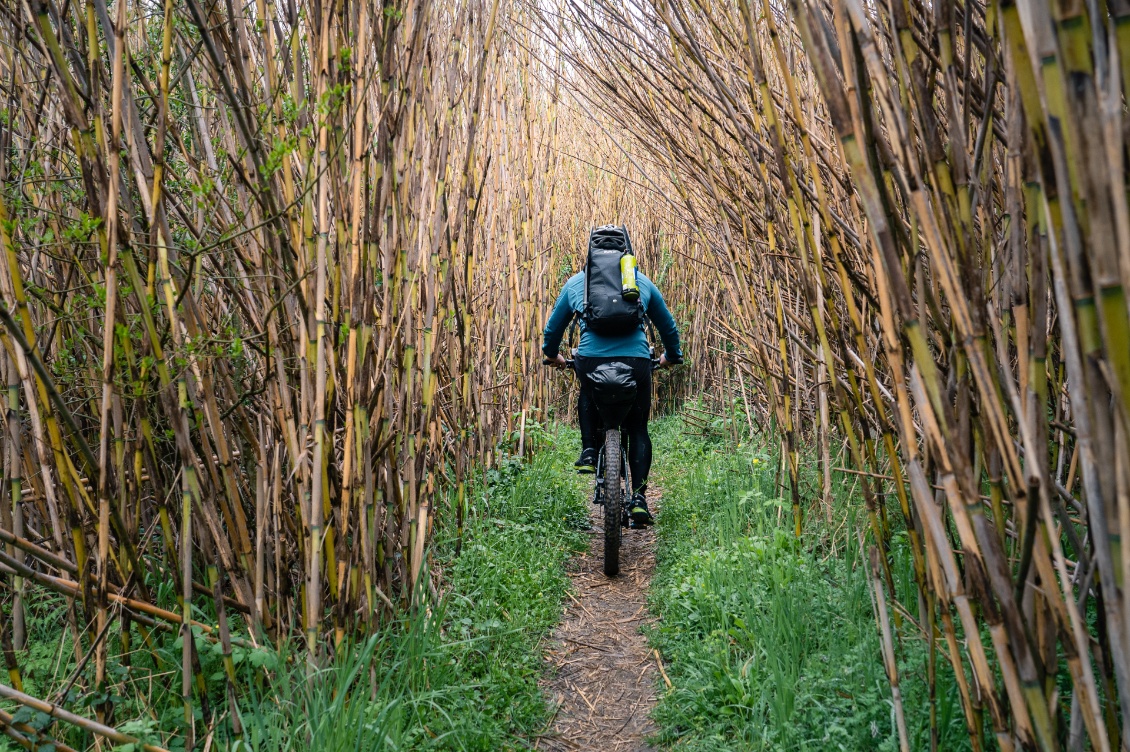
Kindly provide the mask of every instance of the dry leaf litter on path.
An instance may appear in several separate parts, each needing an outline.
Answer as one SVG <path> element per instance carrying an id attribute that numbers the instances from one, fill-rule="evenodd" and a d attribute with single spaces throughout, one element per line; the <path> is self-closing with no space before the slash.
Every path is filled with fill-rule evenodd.
<path id="1" fill-rule="evenodd" d="M 655 565 L 655 529 L 624 530 L 621 548 L 621 574 L 613 579 L 603 575 L 603 540 L 602 507 L 593 504 L 589 515 L 592 522 L 588 550 L 570 563 L 574 593 L 568 597 L 564 614 L 547 651 L 548 672 L 541 685 L 556 712 L 548 730 L 535 744 L 535 749 L 551 752 L 586 750 L 606 752 L 652 752 L 645 739 L 657 730 L 649 715 L 655 704 L 659 657 L 648 646 L 640 627 L 655 620 L 647 609 L 647 593 Z M 653 488 L 649 502 L 654 513 L 658 511 L 660 492 Z"/>

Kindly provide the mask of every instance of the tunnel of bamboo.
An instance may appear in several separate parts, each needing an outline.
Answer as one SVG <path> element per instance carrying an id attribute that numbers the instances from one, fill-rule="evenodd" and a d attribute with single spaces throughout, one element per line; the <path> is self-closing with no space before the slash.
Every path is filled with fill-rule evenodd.
<path id="1" fill-rule="evenodd" d="M 1124 0 L 733 0 L 709 4 L 688 0 L 395 0 L 382 6 L 350 0 L 225 3 L 203 0 L 28 0 L 0 5 L 0 298 L 0 369 L 6 385 L 0 493 L 0 634 L 9 680 L 0 694 L 30 708 L 40 701 L 21 692 L 26 603 L 48 591 L 66 598 L 76 660 L 94 689 L 107 684 L 107 630 L 127 644 L 196 632 L 226 655 L 246 634 L 299 641 L 312 670 L 345 641 L 434 596 L 428 541 L 436 524 L 462 531 L 472 473 L 524 450 L 526 426 L 568 416 L 563 379 L 540 368 L 539 335 L 561 283 L 578 267 L 588 227 L 623 222 L 683 328 L 690 363 L 660 384 L 666 409 L 697 393 L 779 441 L 788 530 L 802 541 L 831 520 L 833 473 L 853 475 L 874 578 L 874 602 L 903 750 L 906 714 L 939 710 L 902 707 L 899 673 L 951 666 L 972 749 L 1130 750 L 1122 725 L 1130 710 L 1130 558 L 1120 548 L 1130 533 L 1130 203 L 1125 177 L 1130 135 L 1130 5 Z M 182 639 L 178 658 L 189 749 L 203 682 L 192 639 Z M 906 536 L 913 555 L 915 594 L 901 603 L 891 582 L 891 537 Z M 121 742 L 108 703 L 96 707 L 95 733 Z M 927 667 L 900 661 L 907 638 L 929 643 Z M 799 477 L 806 456 L 820 468 L 814 487 Z M 228 662 L 228 702 L 246 702 Z"/>

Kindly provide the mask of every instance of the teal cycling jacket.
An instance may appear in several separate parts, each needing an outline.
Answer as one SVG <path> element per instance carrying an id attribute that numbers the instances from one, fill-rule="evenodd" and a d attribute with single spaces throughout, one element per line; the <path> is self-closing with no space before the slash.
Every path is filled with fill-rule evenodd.
<path id="1" fill-rule="evenodd" d="M 578 324 L 581 334 L 577 355 L 584 357 L 632 357 L 649 358 L 650 354 L 644 323 L 633 333 L 621 336 L 605 336 L 589 331 L 578 315 L 583 311 L 585 274 L 579 271 L 566 282 L 545 326 L 542 350 L 547 358 L 556 358 L 566 329 L 574 316 L 578 316 Z M 637 271 L 637 280 L 645 312 L 661 338 L 668 359 L 675 363 L 680 362 L 683 357 L 676 323 L 658 289 L 649 278 Z"/>

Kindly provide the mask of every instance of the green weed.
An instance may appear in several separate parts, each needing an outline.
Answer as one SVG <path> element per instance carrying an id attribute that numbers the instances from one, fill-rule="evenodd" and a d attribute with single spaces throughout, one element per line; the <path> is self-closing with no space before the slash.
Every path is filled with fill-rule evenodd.
<path id="1" fill-rule="evenodd" d="M 791 533 L 791 509 L 775 489 L 776 455 L 769 449 L 686 436 L 679 419 L 662 421 L 655 432 L 663 500 L 659 525 L 658 570 L 652 586 L 651 605 L 662 621 L 649 635 L 666 660 L 673 687 L 662 695 L 654 715 L 660 727 L 659 742 L 681 750 L 898 750 L 890 695 L 868 588 L 867 568 L 856 537 L 858 500 L 848 504 L 850 488 L 838 487 L 835 515 L 847 531 L 829 551 L 826 524 L 813 520 L 810 537 L 797 541 Z M 925 647 L 912 637 L 901 640 L 902 689 L 913 749 L 929 748 L 929 719 L 925 680 Z M 956 688 L 939 660 L 941 749 L 968 749 Z M 908 592 L 911 572 L 902 536 L 896 536 L 895 571 Z"/>
<path id="2" fill-rule="evenodd" d="M 577 438 L 568 428 L 551 433 L 538 428 L 537 443 L 544 448 L 526 462 L 507 458 L 481 477 L 469 494 L 469 514 L 458 556 L 454 529 L 439 528 L 432 550 L 433 571 L 439 571 L 440 598 L 420 597 L 424 605 L 383 626 L 365 640 L 344 644 L 321 670 L 309 675 L 304 652 L 284 642 L 281 649 L 236 650 L 238 737 L 232 723 L 218 649 L 198 639 L 205 676 L 209 677 L 212 726 L 197 722 L 198 740 L 210 731 L 213 748 L 269 752 L 392 752 L 400 750 L 480 751 L 529 748 L 528 739 L 545 727 L 547 710 L 536 683 L 542 672 L 541 641 L 558 619 L 569 582 L 563 563 L 586 544 L 580 521 L 587 519 L 586 501 L 576 480 L 566 473 Z M 126 663 L 114 634 L 110 659 L 116 727 L 145 741 L 174 749 L 183 747 L 178 645 L 171 636 L 158 644 L 155 656 L 137 650 Z M 21 658 L 29 691 L 43 698 L 55 690 L 73 668 L 74 656 L 64 624 L 64 600 L 37 594 L 32 607 L 29 648 Z M 70 727 L 43 723 L 46 733 L 79 749 L 87 748 L 93 740 Z M 71 694 L 68 709 L 93 717 L 87 677 Z M 16 747 L 0 736 L 0 751 Z"/>

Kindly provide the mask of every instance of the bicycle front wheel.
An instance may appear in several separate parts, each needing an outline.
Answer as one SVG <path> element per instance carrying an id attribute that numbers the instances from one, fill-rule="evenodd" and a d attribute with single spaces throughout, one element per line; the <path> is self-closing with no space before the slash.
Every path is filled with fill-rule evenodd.
<path id="1" fill-rule="evenodd" d="M 620 430 L 616 429 L 606 431 L 604 445 L 604 573 L 608 576 L 616 576 L 619 572 L 619 554 L 622 532 L 621 523 L 623 501 L 622 472 L 623 468 Z"/>

